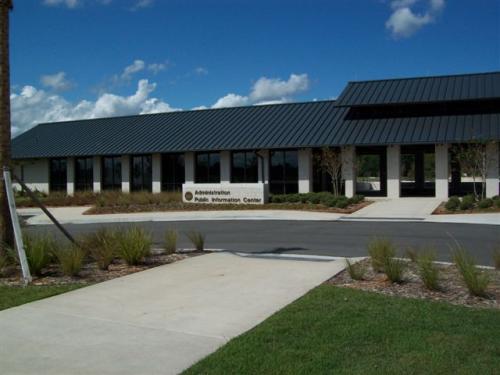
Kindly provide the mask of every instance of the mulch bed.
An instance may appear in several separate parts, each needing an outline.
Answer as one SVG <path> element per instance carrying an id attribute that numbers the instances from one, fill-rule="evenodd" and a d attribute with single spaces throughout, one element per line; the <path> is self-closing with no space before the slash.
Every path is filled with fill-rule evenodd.
<path id="1" fill-rule="evenodd" d="M 122 259 L 115 259 L 108 270 L 100 270 L 95 262 L 91 262 L 85 263 L 82 269 L 77 277 L 64 276 L 56 264 L 52 264 L 44 270 L 43 275 L 39 277 L 33 275 L 33 281 L 32 285 L 51 285 L 80 284 L 84 285 L 96 283 L 142 271 L 159 266 L 176 262 L 190 257 L 197 256 L 207 253 L 205 252 L 176 253 L 168 255 L 164 254 L 159 251 L 153 251 L 152 255 L 146 258 L 142 264 L 135 266 L 128 266 Z M 0 277 L 0 285 L 13 286 L 22 286 L 21 273 L 19 266 L 13 266 L 4 272 L 7 277 Z"/>
<path id="2" fill-rule="evenodd" d="M 341 272 L 331 279 L 326 282 L 329 284 L 349 288 L 380 293 L 387 295 L 410 298 L 416 298 L 447 302 L 452 304 L 473 307 L 491 308 L 500 309 L 500 270 L 483 269 L 483 272 L 488 272 L 491 277 L 490 285 L 487 291 L 489 296 L 485 298 L 470 295 L 462 280 L 457 268 L 453 265 L 445 265 L 439 264 L 441 291 L 431 291 L 427 289 L 419 278 L 415 264 L 410 261 L 405 273 L 405 282 L 400 284 L 392 283 L 388 280 L 385 274 L 374 272 L 372 268 L 370 259 L 364 259 L 360 263 L 366 270 L 365 279 L 361 281 L 352 280 L 347 270 Z"/>
<path id="3" fill-rule="evenodd" d="M 218 205 L 214 204 L 200 204 L 176 202 L 172 202 L 164 204 L 135 204 L 120 206 L 107 206 L 101 207 L 95 206 L 84 212 L 84 215 L 104 214 L 125 213 L 156 212 L 172 212 L 195 211 L 221 211 L 244 210 L 300 210 L 305 211 L 350 214 L 357 211 L 373 202 L 369 201 L 364 201 L 357 204 L 351 205 L 344 209 L 329 207 L 320 204 L 288 203 L 270 203 L 262 205 L 242 205 L 222 204 Z"/>
<path id="4" fill-rule="evenodd" d="M 500 207 L 495 207 L 495 206 L 488 208 L 483 209 L 479 208 L 475 208 L 467 210 L 455 210 L 451 211 L 446 209 L 445 206 L 446 202 L 443 202 L 434 210 L 432 214 L 435 215 L 443 215 L 445 214 L 449 215 L 454 214 L 469 214 L 490 213 L 500 213 Z"/>

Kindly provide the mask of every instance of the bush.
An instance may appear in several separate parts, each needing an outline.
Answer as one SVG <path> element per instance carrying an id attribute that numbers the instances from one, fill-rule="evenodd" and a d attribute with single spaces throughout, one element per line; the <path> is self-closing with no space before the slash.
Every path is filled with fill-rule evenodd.
<path id="1" fill-rule="evenodd" d="M 486 296 L 486 290 L 489 284 L 490 280 L 489 276 L 486 273 L 480 272 L 477 268 L 473 259 L 463 248 L 457 247 L 454 251 L 453 255 L 453 259 L 463 279 L 465 284 L 472 295 L 479 296 Z"/>
<path id="2" fill-rule="evenodd" d="M 500 208 L 500 199 L 494 199 L 494 204 L 496 208 Z"/>
<path id="3" fill-rule="evenodd" d="M 286 196 L 284 195 L 272 195 L 270 198 L 270 202 L 273 203 L 284 203 L 286 200 Z"/>
<path id="4" fill-rule="evenodd" d="M 429 250 L 420 254 L 417 258 L 417 261 L 416 261 L 418 272 L 425 286 L 430 290 L 439 290 L 438 278 L 439 280 L 439 270 L 435 263 L 436 256 L 434 251 Z"/>
<path id="5" fill-rule="evenodd" d="M 165 250 L 166 254 L 172 254 L 176 252 L 177 250 L 177 244 L 178 234 L 176 230 L 171 229 L 167 229 L 165 235 Z"/>
<path id="6" fill-rule="evenodd" d="M 42 270 L 50 264 L 53 260 L 58 248 L 57 244 L 53 238 L 48 235 L 42 236 L 33 236 L 25 235 L 23 239 L 27 261 L 31 272 L 35 275 L 39 276 L 42 274 Z"/>
<path id="7" fill-rule="evenodd" d="M 343 209 L 349 206 L 349 199 L 344 196 L 342 196 L 337 199 L 337 201 L 335 207 Z"/>
<path id="8" fill-rule="evenodd" d="M 418 259 L 418 252 L 416 249 L 409 247 L 408 247 L 406 251 L 406 255 L 408 259 L 409 258 L 411 262 L 416 263 Z"/>
<path id="9" fill-rule="evenodd" d="M 371 258 L 372 268 L 377 272 L 383 272 L 385 263 L 387 259 L 395 256 L 396 252 L 395 246 L 393 245 L 392 241 L 384 238 L 375 238 L 368 243 L 368 253 Z"/>
<path id="10" fill-rule="evenodd" d="M 77 245 L 71 244 L 69 248 L 61 249 L 57 250 L 56 255 L 58 261 L 62 271 L 64 275 L 69 276 L 76 276 L 80 271 L 82 267 L 85 256 L 85 252 L 82 248 Z"/>
<path id="11" fill-rule="evenodd" d="M 4 274 L 3 273 L 4 268 L 9 264 L 9 260 L 7 256 L 3 254 L 0 254 L 0 275 Z"/>
<path id="12" fill-rule="evenodd" d="M 205 236 L 203 233 L 196 231 L 191 231 L 186 233 L 186 235 L 188 238 L 192 243 L 197 251 L 202 251 L 204 250 L 205 240 Z"/>
<path id="13" fill-rule="evenodd" d="M 483 198 L 480 202 L 479 200 L 478 206 L 479 208 L 484 209 L 492 207 L 494 203 L 492 199 L 488 198 L 484 199 Z"/>
<path id="14" fill-rule="evenodd" d="M 321 193 L 312 193 L 309 195 L 309 199 L 308 202 L 312 204 L 317 204 L 321 203 Z"/>
<path id="15" fill-rule="evenodd" d="M 333 196 L 331 196 L 326 199 L 324 199 L 320 202 L 324 205 L 328 207 L 335 207 L 337 206 L 338 198 Z"/>
<path id="16" fill-rule="evenodd" d="M 463 197 L 461 202 L 460 205 L 460 210 L 468 210 L 473 208 L 475 204 L 475 197 L 472 195 L 468 195 Z"/>
<path id="17" fill-rule="evenodd" d="M 500 245 L 493 250 L 493 257 L 494 265 L 497 270 L 500 270 Z"/>
<path id="18" fill-rule="evenodd" d="M 81 243 L 83 249 L 87 250 L 91 257 L 97 264 L 101 270 L 107 270 L 118 252 L 117 239 L 114 231 L 106 229 L 101 229 L 93 234 L 85 236 Z"/>
<path id="19" fill-rule="evenodd" d="M 363 280 L 366 272 L 366 269 L 359 262 L 357 263 L 351 263 L 347 258 L 346 260 L 346 267 L 348 272 L 350 276 L 353 280 Z"/>
<path id="20" fill-rule="evenodd" d="M 363 201 L 364 201 L 365 197 L 362 195 L 357 194 L 355 195 L 351 198 L 350 199 L 353 204 L 357 204 Z"/>
<path id="21" fill-rule="evenodd" d="M 116 238 L 117 236 L 118 255 L 129 265 L 137 265 L 146 257 L 150 255 L 152 243 L 151 235 L 147 233 L 144 229 L 135 226 L 130 229 L 118 232 Z"/>
<path id="22" fill-rule="evenodd" d="M 460 206 L 460 199 L 456 196 L 451 196 L 445 205 L 445 208 L 450 211 L 453 211 L 457 210 Z"/>
<path id="23" fill-rule="evenodd" d="M 403 260 L 391 257 L 386 257 L 384 264 L 384 271 L 388 278 L 392 283 L 400 283 L 404 281 L 403 277 L 404 271 L 407 265 Z"/>

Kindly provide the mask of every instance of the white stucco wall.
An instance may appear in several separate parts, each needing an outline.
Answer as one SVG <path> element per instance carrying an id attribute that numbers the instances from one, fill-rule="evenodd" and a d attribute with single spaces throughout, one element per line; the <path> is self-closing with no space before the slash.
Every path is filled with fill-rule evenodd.
<path id="1" fill-rule="evenodd" d="M 399 145 L 392 145 L 387 147 L 387 196 L 390 198 L 400 198 L 400 164 L 401 158 Z"/>
<path id="2" fill-rule="evenodd" d="M 356 193 L 356 176 L 355 165 L 356 161 L 355 146 L 346 146 L 341 148 L 342 168 L 342 177 L 344 181 L 345 189 L 345 195 L 348 197 L 353 197 Z"/>
<path id="3" fill-rule="evenodd" d="M 488 171 L 486 181 L 486 197 L 493 197 L 500 194 L 499 189 L 499 143 L 497 142 L 487 144 L 486 149 L 488 164 Z"/>
<path id="4" fill-rule="evenodd" d="M 231 153 L 228 151 L 221 151 L 220 154 L 220 182 L 223 184 L 229 184 L 231 180 Z"/>
<path id="5" fill-rule="evenodd" d="M 16 161 L 12 164 L 14 165 L 13 172 L 21 179 L 22 179 L 31 190 L 49 193 L 49 159 L 27 159 L 29 160 Z M 20 185 L 14 182 L 13 186 L 15 190 L 20 191 L 21 189 Z"/>
<path id="6" fill-rule="evenodd" d="M 101 157 L 99 156 L 94 156 L 93 159 L 93 192 L 96 193 L 100 193 L 101 191 Z"/>
<path id="7" fill-rule="evenodd" d="M 308 193 L 312 191 L 313 176 L 312 156 L 312 150 L 309 148 L 305 149 L 300 149 L 298 152 L 298 173 L 299 177 L 298 186 L 299 193 Z"/>
<path id="8" fill-rule="evenodd" d="M 122 155 L 121 163 L 122 185 L 122 192 L 126 193 L 130 192 L 130 156 L 128 155 Z"/>
<path id="9" fill-rule="evenodd" d="M 188 183 L 194 183 L 195 173 L 194 168 L 195 170 L 194 159 L 195 157 L 194 152 L 187 152 L 184 154 L 185 172 L 185 182 Z"/>
<path id="10" fill-rule="evenodd" d="M 161 191 L 161 155 L 162 154 L 156 153 L 152 155 L 152 192 L 155 193 L 160 193 Z"/>
<path id="11" fill-rule="evenodd" d="M 449 175 L 449 144 L 439 144 L 435 146 L 435 197 L 442 199 L 447 199 L 449 192 L 449 183 L 448 179 Z"/>
<path id="12" fill-rule="evenodd" d="M 69 157 L 68 159 L 67 157 L 67 195 L 74 195 L 75 187 L 74 178 L 75 180 L 75 161 L 73 157 Z"/>

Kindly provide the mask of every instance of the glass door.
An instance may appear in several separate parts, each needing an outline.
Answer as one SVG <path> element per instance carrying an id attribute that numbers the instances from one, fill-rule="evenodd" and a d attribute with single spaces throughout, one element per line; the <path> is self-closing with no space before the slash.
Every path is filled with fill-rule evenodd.
<path id="1" fill-rule="evenodd" d="M 386 147 L 357 147 L 356 152 L 356 193 L 368 196 L 387 196 L 387 170 Z"/>
<path id="2" fill-rule="evenodd" d="M 401 196 L 405 197 L 412 196 L 435 196 L 435 158 L 434 145 L 430 146 L 402 146 L 401 149 Z"/>

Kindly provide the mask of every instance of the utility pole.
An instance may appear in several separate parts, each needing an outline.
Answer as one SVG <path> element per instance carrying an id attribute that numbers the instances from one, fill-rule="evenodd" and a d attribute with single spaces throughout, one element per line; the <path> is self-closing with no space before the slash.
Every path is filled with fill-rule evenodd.
<path id="1" fill-rule="evenodd" d="M 10 77 L 9 54 L 9 14 L 13 7 L 13 0 L 0 0 L 0 168 L 11 166 L 11 133 L 10 110 Z M 9 207 L 6 192 L 5 180 L 1 176 L 0 181 L 0 253 L 4 251 L 5 246 L 13 247 L 14 241 L 13 229 L 9 211 Z"/>

